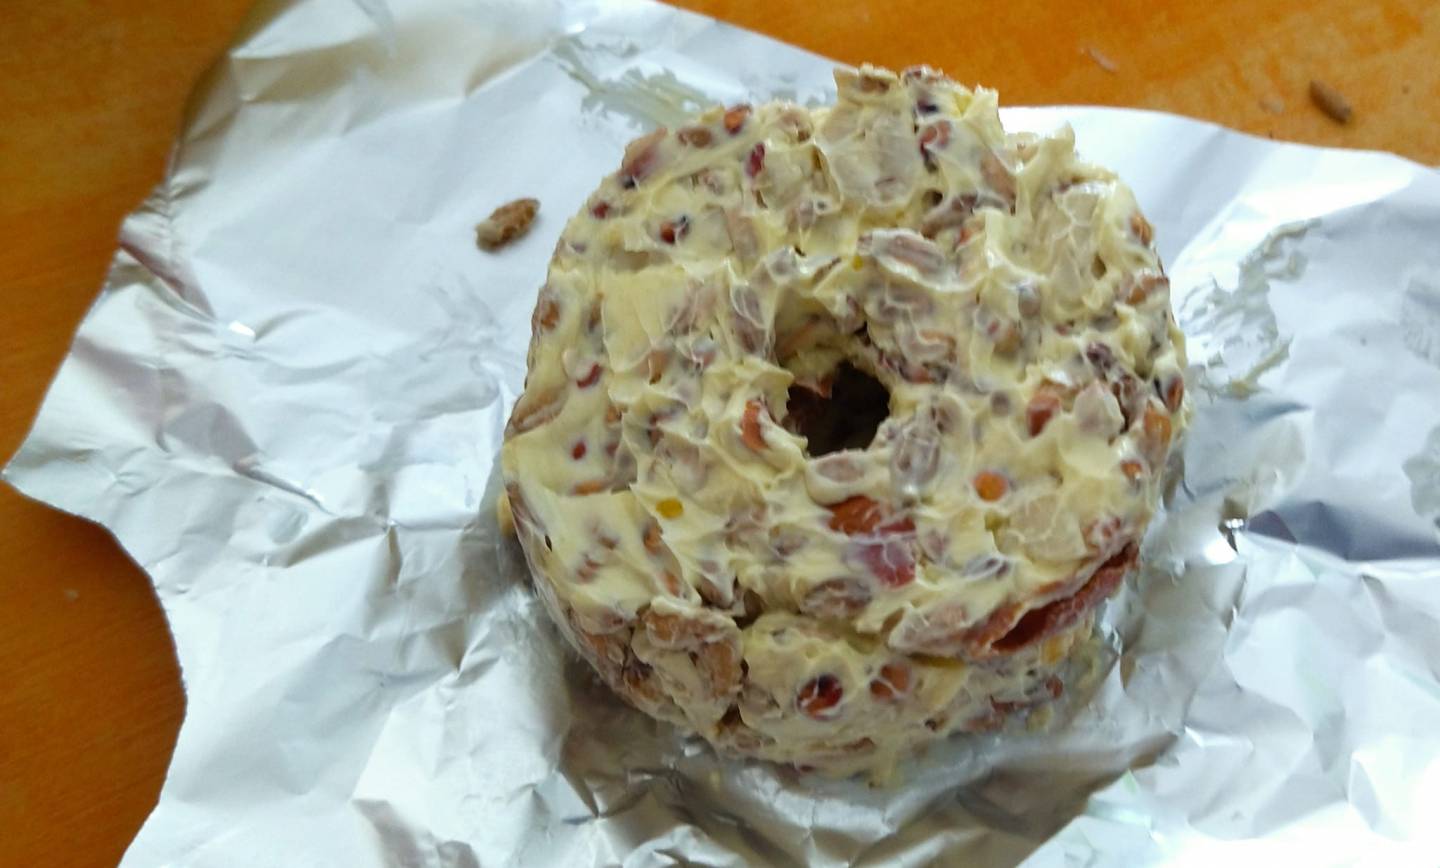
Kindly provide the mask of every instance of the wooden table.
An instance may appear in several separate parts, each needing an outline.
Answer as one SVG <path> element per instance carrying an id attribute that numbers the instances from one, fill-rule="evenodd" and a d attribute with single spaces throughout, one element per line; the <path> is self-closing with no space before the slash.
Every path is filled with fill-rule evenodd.
<path id="1" fill-rule="evenodd" d="M 942 0 L 841 0 L 760 4 L 745 0 L 685 0 L 681 4 L 854 64 L 866 60 L 898 67 L 923 61 L 965 80 L 998 87 L 1007 103 L 1093 103 L 1163 109 L 1215 120 L 1257 134 L 1324 144 L 1390 150 L 1430 164 L 1440 163 L 1440 128 L 1433 122 L 1440 99 L 1440 5 L 1430 0 L 1218 0 L 1173 5 L 1106 0 L 1073 5 L 1027 0 L 992 6 Z M 104 274 L 119 221 L 160 177 L 174 125 L 194 78 L 224 49 L 249 0 L 0 0 L 0 384 L 0 456 L 12 455 Z M 0 817 L 0 866 L 102 865 L 115 863 L 155 801 L 185 704 L 170 639 L 148 581 L 103 530 L 29 502 L 7 489 L 0 491 Z M 1311 77 L 1323 78 L 1348 97 L 1356 113 L 1343 127 L 1310 106 L 1305 90 Z M 1135 44 L 1122 41 L 1121 32 L 1141 34 Z"/>

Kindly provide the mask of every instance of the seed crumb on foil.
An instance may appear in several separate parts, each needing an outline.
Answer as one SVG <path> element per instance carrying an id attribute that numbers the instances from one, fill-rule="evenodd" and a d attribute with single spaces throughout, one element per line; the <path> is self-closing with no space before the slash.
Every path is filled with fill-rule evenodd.
<path id="1" fill-rule="evenodd" d="M 493 252 L 510 243 L 527 232 L 534 220 L 539 208 L 539 200 L 532 198 L 521 198 L 500 206 L 484 221 L 476 226 L 476 237 L 478 246 L 485 250 Z"/>

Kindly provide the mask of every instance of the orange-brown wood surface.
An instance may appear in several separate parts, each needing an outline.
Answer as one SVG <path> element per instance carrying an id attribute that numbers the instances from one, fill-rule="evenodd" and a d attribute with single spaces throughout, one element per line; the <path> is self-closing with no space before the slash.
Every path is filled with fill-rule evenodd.
<path id="1" fill-rule="evenodd" d="M 851 63 L 936 64 L 961 80 L 995 86 L 1006 103 L 1094 103 L 1170 110 L 1221 122 L 1253 133 L 1316 143 L 1389 150 L 1433 165 L 1440 161 L 1440 62 L 1440 5 L 1430 0 L 1212 0 L 1202 3 L 1016 0 L 1003 4 L 954 2 L 684 0 L 681 4 Z M 249 0 L 0 0 L 0 457 L 18 447 L 76 326 L 102 280 L 120 220 L 159 178 L 181 106 L 198 74 L 220 53 L 245 12 Z M 25 500 L 0 489 L 0 866 L 113 865 L 155 802 L 183 712 L 184 700 L 170 638 L 149 583 L 104 531 Z M 1355 109 L 1351 123 L 1342 127 L 1310 106 L 1305 88 L 1317 77 L 1343 92 Z"/>

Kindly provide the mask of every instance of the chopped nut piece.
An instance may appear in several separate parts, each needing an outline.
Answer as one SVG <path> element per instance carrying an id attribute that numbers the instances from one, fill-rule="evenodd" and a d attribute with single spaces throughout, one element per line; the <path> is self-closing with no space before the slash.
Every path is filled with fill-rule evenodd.
<path id="1" fill-rule="evenodd" d="M 492 252 L 510 243 L 527 232 L 535 219 L 539 206 L 538 200 L 531 198 L 521 198 L 513 201 L 499 207 L 484 221 L 476 227 L 477 244 L 483 249 Z"/>

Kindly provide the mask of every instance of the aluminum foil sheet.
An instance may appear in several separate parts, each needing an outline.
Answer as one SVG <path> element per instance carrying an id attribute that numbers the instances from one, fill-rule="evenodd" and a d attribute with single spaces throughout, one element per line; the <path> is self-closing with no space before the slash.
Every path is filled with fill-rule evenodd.
<path id="1" fill-rule="evenodd" d="M 1062 710 L 1048 729 L 955 740 L 904 767 L 901 782 L 884 789 L 728 759 L 620 704 L 563 648 L 532 595 L 520 558 L 495 527 L 496 457 L 504 417 L 522 382 L 530 309 L 559 229 L 636 133 L 708 103 L 779 97 L 825 100 L 831 64 L 813 55 L 668 7 L 637 2 L 523 3 L 512 0 L 279 0 L 263 4 L 194 98 L 165 181 L 124 226 L 111 273 L 7 478 L 27 494 L 106 525 L 153 579 L 174 633 L 189 705 L 161 800 L 124 860 L 130 866 L 995 865 L 1440 864 L 1440 173 L 1392 156 L 1265 142 L 1188 119 L 1137 111 L 1074 108 L 1008 109 L 1009 128 L 1075 127 L 1082 153 L 1123 173 L 1154 223 L 1191 345 L 1197 412 L 1171 498 L 1144 545 L 1145 569 L 1107 609 L 1093 697 Z M 541 200 L 539 224 L 518 244 L 492 256 L 475 250 L 472 226 L 498 204 L 522 195 Z"/>

